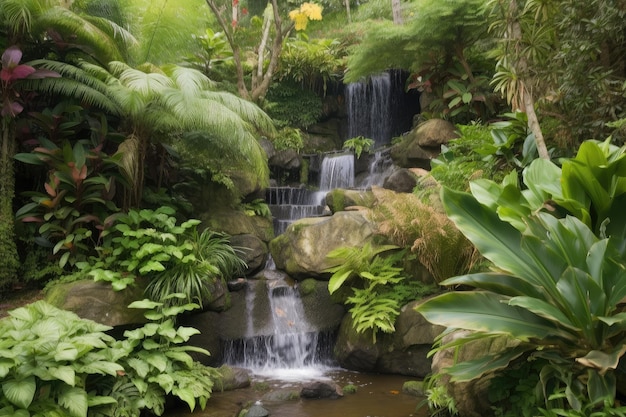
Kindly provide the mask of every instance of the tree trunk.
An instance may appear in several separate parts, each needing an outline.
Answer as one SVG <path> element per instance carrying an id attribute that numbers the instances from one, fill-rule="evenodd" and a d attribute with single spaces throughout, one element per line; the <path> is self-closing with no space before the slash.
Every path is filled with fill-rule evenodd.
<path id="1" fill-rule="evenodd" d="M 403 16 L 402 17 L 401 1 L 399 0 L 391 0 L 392 11 L 393 19 L 394 24 L 396 24 L 400 25 L 404 23 Z"/>
<path id="2" fill-rule="evenodd" d="M 17 280 L 17 272 L 20 264 L 18 257 L 17 248 L 15 240 L 14 221 L 13 202 L 15 190 L 14 156 L 15 150 L 14 125 L 13 120 L 3 116 L 1 124 L 2 132 L 2 141 L 0 151 L 0 259 L 2 259 L 2 268 L 0 268 L 0 289 L 8 285 Z"/>
<path id="3" fill-rule="evenodd" d="M 350 4 L 350 0 L 345 0 L 344 2 L 345 4 L 347 16 L 347 20 L 348 24 L 351 24 L 352 22 L 351 17 Z"/>
<path id="4" fill-rule="evenodd" d="M 539 157 L 545 159 L 550 159 L 549 153 L 546 145 L 534 106 L 535 102 L 532 92 L 528 87 L 530 81 L 528 78 L 528 61 L 521 50 L 522 36 L 522 30 L 518 15 L 518 5 L 517 0 L 510 0 L 509 9 L 509 20 L 510 18 L 508 38 L 514 44 L 515 48 L 514 52 L 516 59 L 513 64 L 520 79 L 517 84 L 517 88 L 521 97 L 523 107 L 528 119 L 528 126 L 535 136 L 535 141 Z"/>

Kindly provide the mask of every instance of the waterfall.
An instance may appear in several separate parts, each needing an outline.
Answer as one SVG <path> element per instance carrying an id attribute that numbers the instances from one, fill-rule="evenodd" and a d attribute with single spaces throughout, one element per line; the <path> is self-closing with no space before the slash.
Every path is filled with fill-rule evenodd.
<path id="1" fill-rule="evenodd" d="M 352 188 L 354 185 L 354 157 L 352 153 L 346 154 L 328 155 L 323 159 L 320 174 L 320 191 L 328 191 L 337 188 Z"/>
<path id="2" fill-rule="evenodd" d="M 392 137 L 397 136 L 411 128 L 413 115 L 419 112 L 419 100 L 416 93 L 407 95 L 404 90 L 405 77 L 401 71 L 391 71 L 369 77 L 367 81 L 363 81 L 347 84 L 345 90 L 348 119 L 347 139 L 360 136 L 375 140 L 374 149 L 389 144 Z"/>
<path id="3" fill-rule="evenodd" d="M 227 345 L 225 362 L 229 365 L 243 367 L 251 370 L 256 374 L 285 380 L 294 379 L 320 378 L 326 370 L 330 369 L 330 336 L 319 332 L 310 325 L 306 319 L 297 286 L 290 283 L 276 270 L 268 275 L 275 278 L 255 282 L 255 285 L 266 285 L 267 300 L 261 300 L 259 292 L 254 296 L 255 288 L 246 288 L 248 338 L 232 341 Z M 253 322 L 256 303 L 269 303 L 269 317 L 263 329 L 255 329 Z M 259 331 L 265 334 L 254 334 Z"/>

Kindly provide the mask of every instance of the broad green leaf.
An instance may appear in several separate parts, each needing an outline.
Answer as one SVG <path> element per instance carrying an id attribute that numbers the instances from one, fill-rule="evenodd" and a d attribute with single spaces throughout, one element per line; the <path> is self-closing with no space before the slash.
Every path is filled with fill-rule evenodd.
<path id="1" fill-rule="evenodd" d="M 525 352 L 529 350 L 529 346 L 517 346 L 517 347 L 509 349 L 493 355 L 484 356 L 468 361 L 461 362 L 444 369 L 445 373 L 450 375 L 453 382 L 466 382 L 480 377 L 486 373 L 495 371 L 507 367 L 510 362 L 520 356 Z"/>
<path id="2" fill-rule="evenodd" d="M 352 270 L 348 270 L 350 271 L 346 271 L 343 273 L 338 275 L 334 274 L 330 279 L 328 285 L 329 293 L 332 294 L 340 288 L 347 279 L 353 272 Z"/>
<path id="3" fill-rule="evenodd" d="M 60 390 L 58 397 L 58 403 L 69 411 L 70 416 L 75 417 L 87 417 L 88 405 L 87 393 L 83 389 L 74 387 Z"/>
<path id="4" fill-rule="evenodd" d="M 463 329 L 492 334 L 505 334 L 521 340 L 536 339 L 543 339 L 551 336 L 569 338 L 569 335 L 549 321 L 521 308 L 507 304 L 508 299 L 493 293 L 469 291 L 445 293 L 430 299 L 416 307 L 416 310 L 432 323 L 448 327 Z"/>
<path id="5" fill-rule="evenodd" d="M 541 272 L 534 263 L 521 249 L 521 242 L 522 236 L 520 232 L 508 223 L 501 220 L 493 211 L 482 205 L 470 194 L 444 188 L 442 192 L 442 202 L 450 218 L 467 238 L 474 244 L 483 256 L 491 261 L 501 269 L 514 275 L 523 278 L 536 285 L 542 285 Z"/>
<path id="6" fill-rule="evenodd" d="M 128 307 L 129 308 L 146 309 L 153 309 L 162 306 L 162 303 L 149 300 L 150 299 L 142 299 L 144 300 L 140 300 L 132 302 Z"/>
<path id="7" fill-rule="evenodd" d="M 67 366 L 59 366 L 57 367 L 48 367 L 48 371 L 50 375 L 64 382 L 70 386 L 74 386 L 76 382 L 75 373 L 74 368 Z"/>
<path id="8" fill-rule="evenodd" d="M 12 379 L 3 381 L 1 385 L 4 396 L 10 403 L 20 408 L 27 409 L 33 401 L 36 390 L 36 380 L 34 376 L 31 376 L 20 380 Z"/>
<path id="9" fill-rule="evenodd" d="M 604 373 L 590 368 L 587 373 L 588 377 L 587 384 L 587 389 L 590 401 L 595 404 L 606 404 L 606 402 L 612 403 L 615 399 L 616 391 L 616 377 L 614 372 Z"/>
<path id="10" fill-rule="evenodd" d="M 575 332 L 580 332 L 581 328 L 573 324 L 570 319 L 561 311 L 554 306 L 543 300 L 531 297 L 521 296 L 510 298 L 509 305 L 523 308 L 531 312 L 552 322 L 556 325 L 561 325 L 572 331 L 572 339 L 576 341 L 576 336 Z"/>

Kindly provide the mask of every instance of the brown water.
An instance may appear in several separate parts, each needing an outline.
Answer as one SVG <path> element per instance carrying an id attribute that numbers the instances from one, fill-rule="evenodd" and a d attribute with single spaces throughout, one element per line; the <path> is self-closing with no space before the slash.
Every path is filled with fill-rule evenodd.
<path id="1" fill-rule="evenodd" d="M 271 417 L 427 417 L 428 411 L 425 407 L 416 412 L 417 405 L 422 401 L 423 397 L 417 397 L 402 393 L 402 384 L 415 378 L 395 375 L 364 374 L 341 370 L 325 372 L 325 376 L 331 379 L 341 387 L 352 384 L 358 388 L 355 394 L 345 393 L 343 397 L 338 399 L 298 399 L 275 401 L 268 400 L 271 391 L 290 391 L 299 392 L 301 382 L 278 380 L 273 380 L 266 377 L 254 377 L 251 388 L 242 389 L 226 392 L 215 392 L 209 401 L 205 410 L 197 410 L 193 413 L 183 410 L 166 413 L 164 417 L 237 417 L 241 409 L 259 401 L 261 406 L 268 410 Z"/>

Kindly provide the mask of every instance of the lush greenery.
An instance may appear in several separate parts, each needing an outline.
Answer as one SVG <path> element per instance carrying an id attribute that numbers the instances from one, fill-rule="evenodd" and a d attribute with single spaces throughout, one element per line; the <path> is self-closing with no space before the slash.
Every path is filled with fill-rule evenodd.
<path id="1" fill-rule="evenodd" d="M 213 381 L 217 376 L 214 370 L 205 367 L 194 361 L 188 352 L 193 351 L 208 354 L 205 350 L 181 345 L 198 331 L 192 328 L 175 327 L 172 319 L 178 312 L 198 307 L 190 304 L 166 310 L 161 303 L 146 300 L 133 303 L 130 307 L 145 309 L 148 323 L 139 328 L 125 333 L 125 338 L 118 341 L 106 333 L 110 327 L 80 318 L 73 313 L 57 309 L 42 300 L 11 311 L 7 317 L 0 320 L 0 343 L 3 353 L 0 363 L 0 416 L 73 417 L 97 416 L 102 417 L 138 417 L 145 409 L 157 415 L 163 414 L 166 393 L 185 401 L 192 411 L 197 406 L 204 408 L 213 388 Z"/>
<path id="2" fill-rule="evenodd" d="M 429 320 L 451 328 L 472 330 L 471 334 L 439 348 L 457 347 L 474 340 L 507 335 L 521 341 L 516 347 L 502 352 L 455 365 L 446 371 L 457 381 L 471 380 L 487 373 L 497 372 L 515 359 L 523 357 L 528 361 L 541 360 L 541 396 L 534 398 L 536 408 L 552 409 L 565 408 L 578 412 L 615 408 L 616 386 L 615 370 L 626 349 L 626 319 L 619 306 L 626 293 L 626 267 L 624 263 L 625 217 L 620 209 L 626 196 L 625 159 L 624 149 L 613 146 L 607 141 L 603 143 L 588 141 L 581 146 L 576 157 L 563 162 L 562 167 L 541 159 L 534 160 L 523 173 L 525 187 L 521 187 L 515 171 L 500 184 L 486 179 L 472 183 L 472 194 L 445 189 L 441 195 L 448 215 L 485 257 L 495 264 L 493 272 L 463 275 L 445 280 L 442 285 L 469 285 L 477 290 L 448 292 L 425 302 L 417 308 Z"/>

